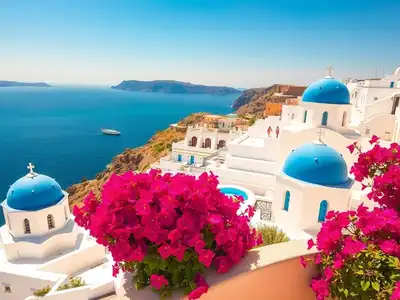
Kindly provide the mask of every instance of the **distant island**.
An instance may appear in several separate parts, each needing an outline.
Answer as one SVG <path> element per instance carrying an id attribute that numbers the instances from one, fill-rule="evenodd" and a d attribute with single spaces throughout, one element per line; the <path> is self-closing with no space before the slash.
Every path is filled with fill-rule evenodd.
<path id="1" fill-rule="evenodd" d="M 42 82 L 27 83 L 25 82 L 7 81 L 0 81 L 0 87 L 21 87 L 25 86 L 38 87 L 49 87 L 51 86 L 46 83 Z"/>
<path id="2" fill-rule="evenodd" d="M 240 94 L 241 91 L 231 87 L 221 86 L 208 86 L 176 81 L 168 80 L 142 81 L 131 80 L 127 81 L 123 81 L 118 85 L 110 87 L 114 89 L 129 91 L 154 92 L 166 93 L 185 94 L 216 94 L 220 95 L 231 94 Z"/>

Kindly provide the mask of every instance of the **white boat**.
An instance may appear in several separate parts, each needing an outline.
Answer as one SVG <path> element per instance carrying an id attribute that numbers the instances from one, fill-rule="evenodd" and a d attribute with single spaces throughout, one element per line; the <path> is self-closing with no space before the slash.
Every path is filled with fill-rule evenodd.
<path id="1" fill-rule="evenodd" d="M 111 129 L 101 129 L 102 133 L 106 135 L 120 135 L 121 133 L 119 131 Z"/>

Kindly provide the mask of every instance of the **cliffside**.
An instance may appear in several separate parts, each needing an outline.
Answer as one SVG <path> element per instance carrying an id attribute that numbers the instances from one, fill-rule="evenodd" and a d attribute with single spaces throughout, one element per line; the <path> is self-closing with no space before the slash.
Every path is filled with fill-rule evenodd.
<path id="1" fill-rule="evenodd" d="M 266 88 L 257 88 L 245 90 L 234 102 L 233 107 L 238 115 L 246 114 L 252 114 L 258 117 L 262 117 L 265 106 L 265 103 L 272 100 L 273 95 L 276 93 L 281 93 L 288 96 L 288 98 L 291 96 L 301 96 L 304 91 L 306 87 L 302 86 L 286 85 L 279 84 L 275 84 L 271 86 Z"/>
<path id="2" fill-rule="evenodd" d="M 188 94 L 228 94 L 241 93 L 240 91 L 230 87 L 222 86 L 208 86 L 176 81 L 168 80 L 142 81 L 131 80 L 127 81 L 123 81 L 118 85 L 110 87 L 116 89 L 130 91 L 155 92 L 169 93 Z"/>
<path id="3" fill-rule="evenodd" d="M 69 196 L 69 200 L 71 207 L 80 203 L 83 199 L 91 190 L 98 194 L 101 190 L 101 186 L 105 183 L 112 173 L 120 174 L 129 170 L 135 170 L 142 171 L 147 169 L 150 165 L 169 153 L 172 143 L 184 139 L 185 133 L 172 128 L 168 128 L 156 133 L 145 145 L 132 149 L 127 149 L 112 159 L 111 163 L 106 166 L 105 170 L 97 174 L 95 179 L 89 180 L 73 185 L 67 189 Z M 181 120 L 178 124 L 182 126 L 194 125 L 200 121 L 204 115 L 204 113 L 195 113 Z"/>
<path id="4" fill-rule="evenodd" d="M 25 86 L 42 87 L 49 87 L 51 86 L 46 83 L 42 82 L 30 83 L 21 82 L 9 81 L 0 81 L 0 87 L 8 87 L 21 86 Z"/>

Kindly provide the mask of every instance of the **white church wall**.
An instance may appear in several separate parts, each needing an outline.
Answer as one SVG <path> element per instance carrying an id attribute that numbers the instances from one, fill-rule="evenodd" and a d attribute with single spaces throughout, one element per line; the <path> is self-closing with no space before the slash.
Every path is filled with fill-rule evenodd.
<path id="1" fill-rule="evenodd" d="M 262 160 L 276 161 L 276 159 L 280 143 L 279 139 L 266 137 L 266 133 L 264 138 L 257 138 L 256 145 L 246 144 L 246 139 L 243 140 L 235 140 L 235 142 L 227 144 L 228 151 L 231 156 Z M 253 139 L 250 137 L 246 138 L 249 139 Z M 237 144 L 236 141 L 240 141 Z M 260 145 L 257 144 L 260 143 Z"/>
<path id="2" fill-rule="evenodd" d="M 58 279 L 58 277 L 54 277 L 54 280 L 49 280 L 28 276 L 29 274 L 20 275 L 4 272 L 0 272 L 0 300 L 20 300 L 33 295 L 34 291 L 41 289 L 46 286 L 52 286 Z M 7 292 L 6 287 L 10 288 L 10 292 Z"/>
<path id="3" fill-rule="evenodd" d="M 369 102 L 366 106 L 365 111 L 364 120 L 368 120 L 373 117 L 380 114 L 391 114 L 391 113 L 393 106 L 393 99 L 392 95 L 393 91 L 390 93 L 385 93 L 385 96 L 378 97 L 381 95 L 377 91 L 373 90 L 368 93 L 369 94 L 374 94 L 371 96 L 369 95 L 370 98 L 368 98 Z M 373 100 L 376 99 L 378 100 Z"/>
<path id="4" fill-rule="evenodd" d="M 69 233 L 59 234 L 54 236 L 39 244 L 21 241 L 20 242 L 10 243 L 4 244 L 4 248 L 8 260 L 12 260 L 22 258 L 36 258 L 38 259 L 54 255 L 67 249 L 71 249 L 75 246 L 77 239 L 77 232 L 71 232 Z"/>
<path id="5" fill-rule="evenodd" d="M 298 224 L 300 223 L 302 216 L 303 196 L 301 190 L 298 185 L 295 184 L 291 181 L 281 177 L 278 177 L 274 193 L 272 204 L 273 213 L 274 217 L 274 222 L 281 225 L 282 227 L 291 232 L 299 230 Z M 284 210 L 286 194 L 288 191 L 290 196 L 288 210 Z"/>
<path id="6" fill-rule="evenodd" d="M 376 115 L 365 122 L 364 122 L 357 128 L 361 134 L 365 137 L 371 137 L 375 135 L 383 139 L 391 140 L 393 136 L 395 127 L 396 117 L 395 115 L 387 114 L 379 114 L 381 115 Z"/>
<path id="7" fill-rule="evenodd" d="M 103 261 L 106 257 L 106 250 L 102 245 L 96 244 L 92 246 L 81 250 L 78 250 L 51 261 L 41 266 L 38 270 L 57 273 L 68 274 L 72 274 L 80 270 L 90 267 L 94 266 Z"/>
<path id="8" fill-rule="evenodd" d="M 305 109 L 307 110 L 307 120 L 310 113 L 312 120 L 312 127 L 325 127 L 331 129 L 335 131 L 340 132 L 346 131 L 348 126 L 351 115 L 352 105 L 344 105 L 326 104 L 314 103 L 302 102 L 301 105 Z M 327 113 L 327 125 L 322 125 L 323 113 Z M 308 111 L 312 110 L 312 114 Z"/>
<path id="9" fill-rule="evenodd" d="M 327 211 L 333 210 L 338 211 L 346 211 L 350 208 L 351 198 L 351 189 L 344 189 L 328 187 L 316 185 L 306 184 L 303 194 L 303 205 L 302 209 L 303 214 L 300 222 L 298 227 L 303 230 L 310 229 L 316 229 L 320 228 L 320 224 L 318 220 L 321 202 L 324 200 L 328 203 Z"/>
<path id="10" fill-rule="evenodd" d="M 57 204 L 48 208 L 36 211 L 22 211 L 8 212 L 7 217 L 8 215 L 9 227 L 14 237 L 18 238 L 26 236 L 39 236 L 44 235 L 57 230 L 65 226 L 65 225 L 68 220 L 69 213 L 68 202 L 68 196 L 65 192 L 65 198 Z M 31 232 L 30 234 L 25 234 L 25 230 L 24 221 L 25 219 L 29 220 L 29 224 Z M 48 222 L 48 218 L 49 214 L 53 216 L 54 224 L 54 228 L 49 229 Z"/>

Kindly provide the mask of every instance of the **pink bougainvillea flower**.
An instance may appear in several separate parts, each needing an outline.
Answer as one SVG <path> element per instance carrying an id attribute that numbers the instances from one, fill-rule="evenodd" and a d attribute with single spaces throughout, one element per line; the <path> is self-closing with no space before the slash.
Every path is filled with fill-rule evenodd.
<path id="1" fill-rule="evenodd" d="M 324 299 L 329 296 L 329 284 L 326 280 L 322 279 L 313 279 L 311 284 L 311 288 L 315 291 L 319 298 L 317 299 Z"/>
<path id="2" fill-rule="evenodd" d="M 343 267 L 344 263 L 344 261 L 340 254 L 336 253 L 333 261 L 333 267 L 336 269 L 341 269 Z"/>
<path id="3" fill-rule="evenodd" d="M 208 287 L 204 286 L 200 286 L 196 288 L 188 294 L 188 299 L 191 300 L 199 299 L 203 294 L 207 293 L 208 289 Z"/>
<path id="4" fill-rule="evenodd" d="M 213 251 L 204 249 L 199 251 L 199 261 L 207 267 L 207 268 L 210 267 L 210 266 L 215 255 L 215 254 Z"/>
<path id="5" fill-rule="evenodd" d="M 400 282 L 399 280 L 396 284 L 392 294 L 390 300 L 400 300 Z"/>
<path id="6" fill-rule="evenodd" d="M 307 242 L 308 246 L 308 250 L 310 250 L 313 246 L 314 248 L 315 244 L 313 240 L 314 239 L 309 239 Z"/>
<path id="7" fill-rule="evenodd" d="M 363 243 L 359 241 L 357 241 L 350 237 L 346 237 L 344 240 L 344 247 L 342 251 L 343 254 L 346 255 L 353 255 L 358 254 L 358 253 L 366 248 L 366 245 Z"/>
<path id="8" fill-rule="evenodd" d="M 158 248 L 158 252 L 159 252 L 161 257 L 165 260 L 169 258 L 173 253 L 173 249 L 168 244 L 164 244 Z"/>
<path id="9" fill-rule="evenodd" d="M 331 281 L 330 280 L 334 275 L 331 267 L 326 267 L 328 268 L 325 268 L 324 272 L 325 278 L 327 281 Z"/>
<path id="10" fill-rule="evenodd" d="M 303 256 L 300 257 L 300 262 L 303 267 L 306 268 L 307 266 L 307 262 Z"/>
<path id="11" fill-rule="evenodd" d="M 354 142 L 354 143 L 346 147 L 349 149 L 350 153 L 353 153 L 356 148 L 357 144 L 357 142 Z"/>
<path id="12" fill-rule="evenodd" d="M 379 137 L 378 137 L 375 135 L 373 135 L 371 139 L 370 141 L 369 139 L 369 143 L 371 144 L 375 144 L 379 141 Z"/>
<path id="13" fill-rule="evenodd" d="M 167 286 L 168 286 L 168 280 L 162 275 L 154 275 L 154 274 L 150 276 L 150 283 L 155 289 L 160 290 L 162 287 Z"/>

